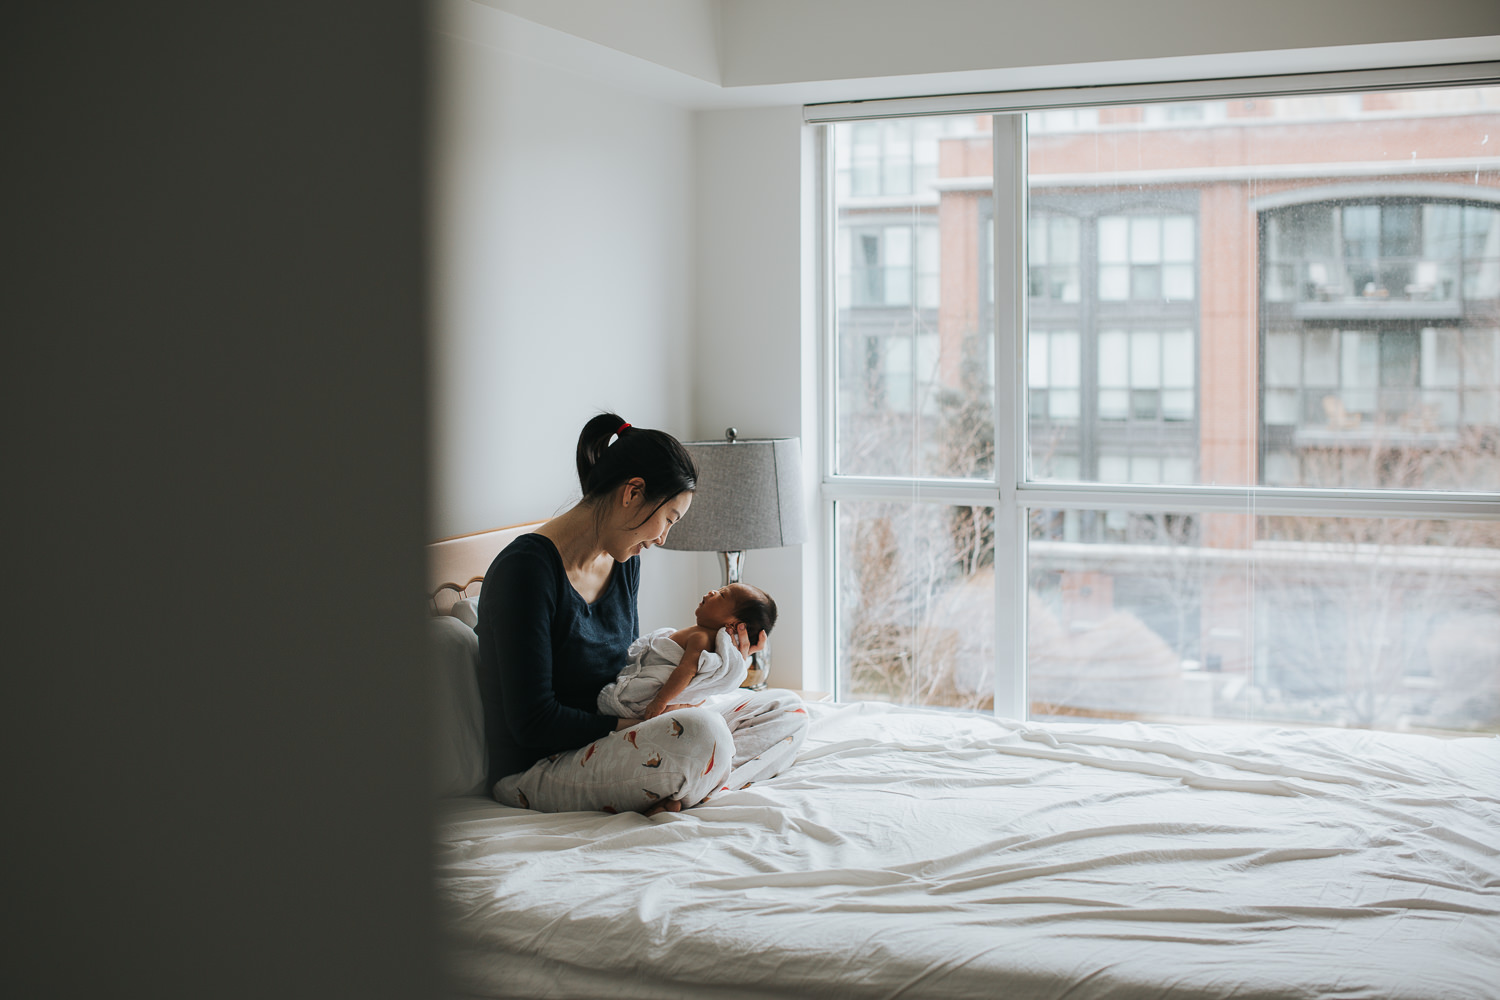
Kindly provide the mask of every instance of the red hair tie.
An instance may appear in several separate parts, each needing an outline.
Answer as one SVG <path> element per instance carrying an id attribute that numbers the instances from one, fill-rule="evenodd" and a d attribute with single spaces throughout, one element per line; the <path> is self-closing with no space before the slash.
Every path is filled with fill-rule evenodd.
<path id="1" fill-rule="evenodd" d="M 624 422 L 619 428 L 616 432 L 617 437 L 623 434 L 625 430 L 629 429 L 632 425 L 628 422 Z"/>

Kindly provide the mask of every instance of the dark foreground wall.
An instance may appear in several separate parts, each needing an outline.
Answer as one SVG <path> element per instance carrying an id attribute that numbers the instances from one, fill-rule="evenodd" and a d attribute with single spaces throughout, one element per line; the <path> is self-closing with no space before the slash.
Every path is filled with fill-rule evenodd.
<path id="1" fill-rule="evenodd" d="M 1 994 L 18 997 L 420 997 L 434 994 L 419 653 L 426 469 L 421 260 L 422 6 L 412 0 L 26 6 L 9 14 L 3 46 L 3 383 L 4 601 L 0 648 L 5 938 Z"/>

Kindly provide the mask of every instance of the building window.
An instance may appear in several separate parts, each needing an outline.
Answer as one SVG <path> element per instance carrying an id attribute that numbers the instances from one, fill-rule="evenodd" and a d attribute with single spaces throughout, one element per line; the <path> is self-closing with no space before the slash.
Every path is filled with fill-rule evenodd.
<path id="1" fill-rule="evenodd" d="M 937 226 L 930 224 L 902 223 L 854 226 L 841 230 L 839 237 L 843 249 L 839 261 L 842 301 L 852 308 L 893 306 L 932 309 L 938 306 L 938 287 L 939 251 Z"/>
<path id="2" fill-rule="evenodd" d="M 1267 446 L 1264 480 L 1270 485 L 1375 487 L 1440 486 L 1463 489 L 1498 477 L 1479 469 L 1494 464 L 1485 458 L 1486 444 L 1500 435 L 1500 377 L 1495 360 L 1500 350 L 1500 331 L 1495 328 L 1415 326 L 1408 323 L 1350 329 L 1330 327 L 1271 331 L 1266 335 L 1263 413 Z M 1440 472 L 1434 465 L 1448 466 L 1456 476 Z"/>
<path id="3" fill-rule="evenodd" d="M 1196 380 L 1194 336 L 1191 330 L 1111 330 L 1102 331 L 1099 338 L 1099 415 L 1102 420 L 1147 422 L 1192 420 L 1195 412 L 1194 388 Z"/>
<path id="4" fill-rule="evenodd" d="M 1078 422 L 1081 410 L 1079 334 L 1075 331 L 1034 331 L 1029 335 L 1028 370 L 1028 407 L 1034 417 L 1052 422 Z"/>
<path id="5" fill-rule="evenodd" d="M 966 126 L 965 122 L 949 118 L 929 118 L 857 122 L 837 127 L 834 136 L 836 159 L 836 191 L 840 198 L 867 198 L 913 196 L 929 190 L 937 175 L 938 139 Z"/>
<path id="6" fill-rule="evenodd" d="M 1340 304 L 1405 302 L 1429 316 L 1456 314 L 1464 301 L 1493 301 L 1500 293 L 1500 208 L 1398 196 L 1347 202 L 1318 202 L 1296 205 L 1267 213 L 1264 223 L 1267 252 L 1264 270 L 1266 300 L 1275 303 L 1325 304 L 1321 310 L 1302 308 L 1303 315 L 1325 315 Z"/>
<path id="7" fill-rule="evenodd" d="M 1104 301 L 1130 301 L 1191 300 L 1195 298 L 1194 255 L 1194 221 L 1190 216 L 1108 215 L 1098 219 L 1099 298 Z"/>
<path id="8" fill-rule="evenodd" d="M 1194 294 L 1198 281 L 1194 193 L 1174 192 L 1037 190 L 1033 193 L 1027 229 L 1027 286 L 1029 309 L 1027 395 L 1031 475 L 1040 480 L 1137 483 L 1191 483 L 1197 467 L 1197 313 Z"/>
<path id="9" fill-rule="evenodd" d="M 964 311 L 942 310 L 942 277 L 950 272 L 977 275 L 978 243 L 958 237 L 941 223 L 937 170 L 941 145 L 988 141 L 976 123 L 941 118 L 846 123 L 831 128 L 836 196 L 835 275 L 838 464 L 841 474 L 861 476 L 923 474 L 966 476 L 991 467 L 992 447 L 960 430 L 975 425 L 976 398 L 988 402 L 993 391 L 992 332 L 980 326 L 977 298 Z"/>
<path id="10" fill-rule="evenodd" d="M 1028 228 L 1028 276 L 1029 294 L 1034 299 L 1045 299 L 1065 303 L 1078 303 L 1081 297 L 1080 248 L 1081 221 L 1076 218 L 1054 213 L 1033 213 Z"/>

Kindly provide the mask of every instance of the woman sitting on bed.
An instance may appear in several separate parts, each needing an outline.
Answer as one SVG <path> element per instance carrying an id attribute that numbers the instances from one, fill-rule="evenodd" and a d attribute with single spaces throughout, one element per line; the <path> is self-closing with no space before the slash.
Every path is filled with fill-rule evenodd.
<path id="1" fill-rule="evenodd" d="M 489 567 L 479 601 L 480 675 L 493 796 L 501 803 L 545 811 L 677 811 L 702 801 L 713 792 L 772 776 L 790 764 L 806 733 L 807 717 L 798 697 L 787 691 L 746 692 L 720 710 L 680 706 L 646 721 L 597 714 L 598 693 L 625 667 L 628 648 L 639 632 L 637 604 L 641 552 L 664 541 L 672 525 L 688 511 L 696 484 L 696 467 L 680 442 L 664 432 L 633 427 L 614 414 L 603 414 L 586 423 L 579 438 L 576 458 L 583 498 L 578 504 L 504 548 Z M 752 642 L 741 623 L 734 641 L 745 659 L 765 643 L 763 632 Z"/>

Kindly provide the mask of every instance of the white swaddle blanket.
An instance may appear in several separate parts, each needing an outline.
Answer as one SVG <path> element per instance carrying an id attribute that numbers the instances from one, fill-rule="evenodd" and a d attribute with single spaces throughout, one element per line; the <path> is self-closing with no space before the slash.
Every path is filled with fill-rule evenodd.
<path id="1" fill-rule="evenodd" d="M 676 629 L 662 628 L 634 640 L 627 651 L 628 664 L 614 681 L 604 686 L 596 700 L 600 714 L 638 719 L 685 655 L 685 650 L 670 638 Z M 697 674 L 675 701 L 685 704 L 699 702 L 709 696 L 732 691 L 740 686 L 746 678 L 748 665 L 726 629 L 721 628 L 715 636 L 715 650 L 705 650 L 700 654 Z"/>

